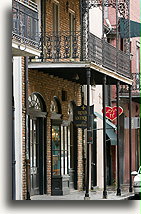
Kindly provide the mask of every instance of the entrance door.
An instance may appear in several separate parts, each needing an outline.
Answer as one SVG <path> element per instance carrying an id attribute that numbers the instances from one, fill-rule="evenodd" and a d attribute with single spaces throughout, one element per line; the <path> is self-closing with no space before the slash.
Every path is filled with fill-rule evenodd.
<path id="1" fill-rule="evenodd" d="M 34 195 L 39 194 L 39 143 L 38 134 L 37 123 L 37 119 L 30 119 L 30 159 L 31 175 L 31 195 Z"/>
<path id="2" fill-rule="evenodd" d="M 31 180 L 31 195 L 43 194 L 44 192 L 44 148 L 44 118 L 33 118 L 35 119 L 30 119 L 30 170 L 31 176 L 30 174 Z"/>
<path id="3" fill-rule="evenodd" d="M 70 176 L 70 188 L 73 189 L 77 189 L 77 129 L 75 128 L 73 123 L 71 121 L 69 129 L 70 135 L 70 139 L 69 137 L 70 143 L 70 168 L 69 172 Z"/>
<path id="4" fill-rule="evenodd" d="M 29 146 L 30 166 L 30 181 L 31 191 L 31 195 L 43 194 L 45 191 L 45 179 L 46 181 L 45 171 L 44 166 L 45 168 L 45 155 L 44 157 L 45 150 L 44 143 L 45 139 L 45 135 L 44 131 L 45 127 L 46 109 L 45 103 L 43 99 L 40 94 L 36 93 L 32 93 L 28 98 L 29 106 L 28 112 L 29 116 L 29 128 L 28 126 L 29 134 Z"/>
<path id="5" fill-rule="evenodd" d="M 107 140 L 106 147 L 106 159 L 107 165 L 106 169 L 107 173 L 107 185 L 111 185 L 112 183 L 112 167 L 111 160 L 112 162 L 111 157 L 111 148 L 110 139 L 108 142 Z M 106 139 L 108 140 L 108 138 Z"/>

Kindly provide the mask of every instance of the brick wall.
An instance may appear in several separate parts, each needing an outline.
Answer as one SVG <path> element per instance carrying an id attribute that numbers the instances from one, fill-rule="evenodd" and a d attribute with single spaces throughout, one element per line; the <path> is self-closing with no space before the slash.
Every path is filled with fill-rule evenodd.
<path id="1" fill-rule="evenodd" d="M 48 115 L 47 118 L 47 128 L 46 132 L 47 136 L 47 140 L 46 145 L 47 149 L 46 153 L 47 167 L 47 193 L 50 194 L 51 192 L 51 114 L 50 110 L 51 102 L 52 101 L 54 96 L 57 96 L 61 104 L 62 110 L 62 119 L 64 120 L 68 120 L 68 104 L 72 101 L 74 101 L 77 105 L 81 105 L 81 96 L 80 85 L 71 82 L 57 77 L 50 76 L 41 72 L 39 72 L 36 70 L 29 70 L 29 95 L 34 92 L 37 92 L 41 94 L 45 101 Z M 79 128 L 78 131 L 78 188 L 79 190 L 83 188 L 83 173 L 82 152 L 82 132 Z M 62 89 L 66 91 L 67 91 L 67 101 L 61 101 L 61 93 Z"/>
<path id="2" fill-rule="evenodd" d="M 76 61 L 79 61 L 80 57 L 80 51 L 81 53 L 80 44 L 80 5 L 79 0 L 65 1 L 67 0 L 49 0 L 51 1 L 46 1 L 46 5 L 45 24 L 45 29 L 47 37 L 45 35 L 44 42 L 44 58 L 48 58 L 48 61 L 52 61 L 52 57 L 58 53 L 60 61 L 69 61 L 73 60 L 71 58 Z M 58 37 L 54 36 L 56 35 L 53 31 L 53 3 L 57 3 L 59 10 L 58 32 L 59 36 Z M 76 31 L 76 37 L 71 38 L 70 35 L 70 21 L 69 14 L 70 12 L 74 14 L 75 16 L 75 27 L 74 31 Z M 73 51 L 70 49 L 72 49 L 71 44 L 73 41 Z M 73 52 L 74 56 L 72 58 L 72 53 L 70 52 Z M 74 52 L 77 52 L 75 56 Z M 67 3 L 68 1 L 68 5 L 67 7 Z M 54 42 L 52 41 L 56 41 L 56 43 Z M 74 41 L 76 40 L 77 42 Z"/>
<path id="3" fill-rule="evenodd" d="M 69 31 L 69 13 L 68 11 L 71 10 L 75 13 L 75 15 L 76 21 L 75 19 L 76 25 L 76 31 L 80 31 L 80 11 L 79 0 L 68 0 L 68 10 L 67 10 L 66 5 L 67 0 L 49 0 L 51 1 L 47 1 L 46 8 L 46 31 L 48 32 L 53 31 L 53 3 L 58 2 L 59 4 L 59 31 Z"/>
<path id="4" fill-rule="evenodd" d="M 36 70 L 29 70 L 29 88 L 28 95 L 34 92 L 37 92 L 41 94 L 45 101 L 48 115 L 47 117 L 46 142 L 46 155 L 47 173 L 46 171 L 47 177 L 47 193 L 50 194 L 51 192 L 51 119 L 50 106 L 54 96 L 57 96 L 61 103 L 62 110 L 63 120 L 68 120 L 68 105 L 71 101 L 75 101 L 76 105 L 81 105 L 81 96 L 80 85 L 70 82 L 66 80 L 43 73 L 39 72 Z M 46 32 L 53 32 L 53 3 L 56 2 L 59 4 L 59 31 L 69 31 L 69 11 L 72 11 L 75 15 L 76 31 L 80 31 L 80 11 L 79 0 L 68 1 L 68 9 L 66 5 L 66 0 L 47 0 L 46 3 L 46 9 L 45 20 Z M 22 147 L 23 155 L 23 163 L 22 161 L 23 169 L 23 199 L 27 198 L 26 197 L 26 182 L 25 147 L 25 79 L 24 74 L 25 76 L 24 65 L 24 57 L 22 63 L 23 74 L 22 78 L 23 86 L 23 98 L 22 102 L 23 108 L 23 116 L 22 120 L 23 130 L 23 143 Z M 79 190 L 83 188 L 83 173 L 82 150 L 82 130 L 78 128 L 78 177 L 78 186 L 77 184 Z M 62 90 L 67 91 L 67 101 L 61 101 L 61 94 Z"/>

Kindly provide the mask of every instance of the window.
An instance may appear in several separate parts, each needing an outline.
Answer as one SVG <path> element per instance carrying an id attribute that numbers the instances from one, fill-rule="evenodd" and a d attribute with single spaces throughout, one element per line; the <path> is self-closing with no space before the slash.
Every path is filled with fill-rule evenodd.
<path id="1" fill-rule="evenodd" d="M 52 174 L 53 176 L 60 175 L 60 129 L 59 125 L 53 125 L 52 128 Z"/>
<path id="2" fill-rule="evenodd" d="M 65 175 L 69 174 L 69 150 L 70 144 L 69 146 L 68 136 L 69 132 L 68 131 L 68 127 L 60 124 L 61 125 L 52 125 L 52 176 L 56 176 Z M 54 121 L 53 123 L 55 124 Z"/>
<path id="3" fill-rule="evenodd" d="M 136 50 L 136 73 L 139 73 L 140 69 L 140 45 L 137 41 Z"/>
<path id="4" fill-rule="evenodd" d="M 61 173 L 62 175 L 66 175 L 69 174 L 69 170 L 68 168 L 69 164 L 68 157 L 68 147 L 69 149 L 68 140 L 68 127 L 66 126 L 61 126 Z"/>
<path id="5" fill-rule="evenodd" d="M 53 3 L 53 32 L 56 34 L 58 34 L 59 30 L 59 4 L 55 3 Z"/>
<path id="6" fill-rule="evenodd" d="M 73 51 L 74 47 L 74 44 L 76 39 L 75 32 L 75 13 L 73 12 L 69 12 L 69 22 L 70 36 L 70 56 L 72 59 L 73 55 L 74 49 Z"/>

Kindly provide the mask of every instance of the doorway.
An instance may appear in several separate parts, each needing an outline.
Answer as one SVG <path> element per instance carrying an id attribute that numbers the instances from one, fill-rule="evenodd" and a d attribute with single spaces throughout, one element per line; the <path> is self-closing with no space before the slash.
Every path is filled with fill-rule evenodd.
<path id="1" fill-rule="evenodd" d="M 30 180 L 31 192 L 31 196 L 33 195 L 44 194 L 45 192 L 45 150 L 46 152 L 45 145 L 45 123 L 46 115 L 45 108 L 45 104 L 41 95 L 40 95 L 36 93 L 32 93 L 34 94 L 30 95 L 28 100 L 29 104 L 28 114 L 29 120 L 29 146 L 30 166 Z"/>

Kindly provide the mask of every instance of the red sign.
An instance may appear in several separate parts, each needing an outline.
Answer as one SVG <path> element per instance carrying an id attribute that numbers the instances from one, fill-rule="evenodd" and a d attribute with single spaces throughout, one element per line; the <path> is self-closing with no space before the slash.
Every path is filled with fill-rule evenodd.
<path id="1" fill-rule="evenodd" d="M 106 112 L 106 117 L 112 121 L 116 119 L 117 117 L 117 107 L 116 106 L 112 107 L 107 107 L 109 106 L 105 107 L 106 111 L 105 114 Z M 119 114 L 120 116 L 123 112 L 123 110 L 120 106 L 119 108 Z M 103 114 L 103 110 L 102 108 L 102 112 Z"/>

